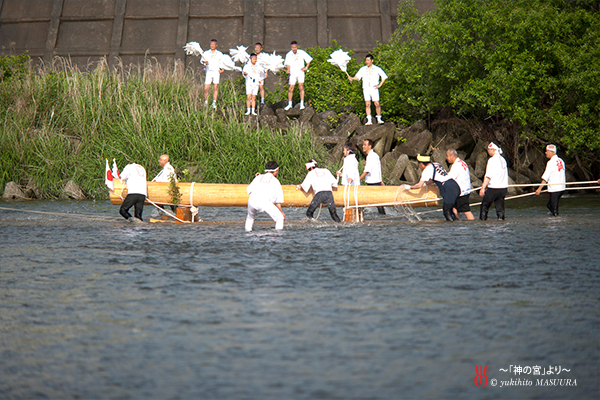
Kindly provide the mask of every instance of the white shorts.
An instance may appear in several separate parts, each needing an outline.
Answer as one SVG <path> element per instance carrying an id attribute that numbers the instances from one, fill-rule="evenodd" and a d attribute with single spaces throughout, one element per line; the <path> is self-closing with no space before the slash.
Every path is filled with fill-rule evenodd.
<path id="1" fill-rule="evenodd" d="M 220 80 L 220 75 L 219 71 L 206 71 L 205 84 L 212 84 L 210 83 L 218 84 Z"/>
<path id="2" fill-rule="evenodd" d="M 305 72 L 303 71 L 291 71 L 291 72 L 289 76 L 289 83 L 290 85 L 294 85 L 297 83 L 304 83 L 305 77 Z"/>
<path id="3" fill-rule="evenodd" d="M 257 84 L 250 84 L 252 85 L 246 84 L 246 95 L 257 95 L 259 89 L 259 85 Z"/>
<path id="4" fill-rule="evenodd" d="M 380 100 L 379 93 L 378 89 L 374 87 L 366 87 L 368 88 L 363 88 L 363 93 L 365 101 L 378 101 Z"/>
<path id="5" fill-rule="evenodd" d="M 276 223 L 276 229 L 283 229 L 284 217 L 280 210 L 271 202 L 265 202 L 259 201 L 253 200 L 255 201 L 249 201 L 248 206 L 248 211 L 245 226 L 246 231 L 251 231 L 254 221 L 255 217 L 258 212 L 264 212 L 268 214 Z"/>

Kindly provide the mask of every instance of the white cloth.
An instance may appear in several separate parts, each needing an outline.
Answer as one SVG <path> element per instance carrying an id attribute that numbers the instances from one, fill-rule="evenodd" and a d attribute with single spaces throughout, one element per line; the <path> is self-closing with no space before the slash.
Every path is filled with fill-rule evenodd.
<path id="1" fill-rule="evenodd" d="M 257 176 L 247 188 L 247 193 L 250 197 L 249 201 L 254 199 L 263 200 L 272 203 L 283 203 L 284 200 L 282 187 L 278 179 L 270 173 L 265 173 Z"/>
<path id="2" fill-rule="evenodd" d="M 380 159 L 379 155 L 372 149 L 371 149 L 366 158 L 366 163 L 363 171 L 368 173 L 365 177 L 365 183 L 378 183 L 382 182 L 382 177 Z"/>
<path id="3" fill-rule="evenodd" d="M 555 154 L 547 163 L 545 171 L 542 176 L 542 179 L 546 181 L 549 184 L 555 184 L 553 185 L 548 185 L 548 192 L 558 192 L 566 190 L 566 174 L 564 161 Z"/>
<path id="4" fill-rule="evenodd" d="M 322 168 L 316 168 L 310 171 L 309 171 L 301 185 L 303 190 L 306 192 L 308 192 L 312 186 L 314 194 L 323 191 L 332 191 L 332 187 L 337 187 L 337 180 L 329 170 Z"/>
<path id="5" fill-rule="evenodd" d="M 456 158 L 455 162 L 451 166 L 448 176 L 453 179 L 457 182 L 461 190 L 460 197 L 471 193 L 472 189 L 470 176 L 468 164 L 459 158 Z"/>
<path id="6" fill-rule="evenodd" d="M 142 194 L 147 196 L 147 192 L 146 171 L 142 166 L 138 164 L 133 163 L 125 166 L 123 170 L 120 175 L 122 180 L 126 183 L 127 187 L 127 194 Z"/>
<path id="7" fill-rule="evenodd" d="M 342 170 L 342 185 L 352 185 L 356 186 L 360 185 L 360 181 L 359 164 L 355 154 L 350 154 L 344 158 Z M 349 178 L 353 180 L 351 184 L 348 180 Z"/>
<path id="8" fill-rule="evenodd" d="M 488 159 L 486 168 L 485 177 L 488 177 L 490 180 L 487 187 L 499 189 L 508 187 L 508 172 L 506 160 L 501 156 L 498 150 L 496 150 L 495 155 Z"/>
<path id="9" fill-rule="evenodd" d="M 304 72 L 300 70 L 305 67 L 305 62 L 307 63 L 311 62 L 313 58 L 309 55 L 304 50 L 298 49 L 296 53 L 291 50 L 287 53 L 285 58 L 284 65 L 290 66 L 290 73 L 291 75 L 297 72 Z"/>
<path id="10" fill-rule="evenodd" d="M 176 183 L 177 181 L 176 174 L 174 169 L 171 164 L 167 162 L 161 171 L 152 181 L 157 182 L 170 182 L 171 180 L 171 175 L 174 179 Z"/>
<path id="11" fill-rule="evenodd" d="M 223 53 L 218 50 L 215 50 L 214 53 L 209 49 L 202 54 L 201 62 L 207 64 L 206 68 L 206 72 L 214 72 L 214 71 L 218 72 L 222 67 L 222 63 L 221 58 L 223 57 Z"/>
<path id="12" fill-rule="evenodd" d="M 422 172 L 420 181 L 427 182 L 430 180 L 433 180 L 439 182 L 443 182 L 447 181 L 451 179 L 448 173 L 440 164 L 436 163 L 429 163 Z M 434 174 L 435 171 L 435 176 Z"/>
<path id="13" fill-rule="evenodd" d="M 248 202 L 248 212 L 245 227 L 245 231 L 251 231 L 255 217 L 258 212 L 266 212 L 276 223 L 276 229 L 283 229 L 284 216 L 273 203 L 284 203 L 283 191 L 279 180 L 271 173 L 266 173 L 257 176 L 247 188 L 247 194 L 250 196 Z"/>
<path id="14" fill-rule="evenodd" d="M 367 65 L 361 67 L 355 76 L 355 78 L 362 79 L 363 89 L 368 88 L 373 88 L 379 84 L 379 77 L 383 80 L 387 79 L 388 77 L 385 73 L 379 66 L 372 65 L 370 69 Z"/>

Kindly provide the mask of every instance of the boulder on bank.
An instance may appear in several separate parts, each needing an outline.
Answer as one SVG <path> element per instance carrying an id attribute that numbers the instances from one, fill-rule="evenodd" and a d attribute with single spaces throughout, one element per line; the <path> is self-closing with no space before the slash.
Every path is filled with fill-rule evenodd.
<path id="1" fill-rule="evenodd" d="M 67 182 L 67 183 L 63 188 L 63 196 L 66 198 L 77 200 L 82 200 L 86 198 L 85 196 L 78 185 L 71 180 Z"/>
<path id="2" fill-rule="evenodd" d="M 4 190 L 3 197 L 6 200 L 23 200 L 27 199 L 27 197 L 18 184 L 13 181 L 9 181 L 6 185 Z"/>
<path id="3" fill-rule="evenodd" d="M 432 133 L 428 130 L 425 129 L 419 133 L 407 138 L 407 141 L 397 146 L 396 149 L 401 153 L 406 154 L 410 157 L 415 157 L 419 154 L 425 154 L 429 148 L 432 140 Z M 401 132 L 401 136 L 406 138 L 406 131 Z M 408 129 L 411 130 L 412 126 Z"/>

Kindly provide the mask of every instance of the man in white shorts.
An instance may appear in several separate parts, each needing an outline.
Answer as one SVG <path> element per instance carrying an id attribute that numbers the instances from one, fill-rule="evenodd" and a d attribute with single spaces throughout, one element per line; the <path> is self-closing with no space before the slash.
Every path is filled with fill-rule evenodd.
<path id="1" fill-rule="evenodd" d="M 267 57 L 267 55 L 261 51 L 264 49 L 262 43 L 258 42 L 254 45 L 254 52 L 257 56 L 257 61 L 260 66 L 261 64 L 261 60 Z M 261 104 L 264 104 L 265 96 L 264 83 L 264 79 L 263 82 L 259 85 L 259 89 L 261 96 Z M 268 78 L 268 72 L 266 69 L 264 78 Z"/>
<path id="2" fill-rule="evenodd" d="M 305 72 L 308 70 L 312 57 L 302 50 L 298 49 L 298 45 L 296 41 L 291 41 L 291 50 L 286 55 L 284 63 L 289 77 L 288 104 L 285 108 L 286 111 L 292 108 L 292 101 L 295 84 L 298 83 L 300 94 L 300 109 L 304 109 L 304 97 L 305 93 L 304 88 Z"/>
<path id="3" fill-rule="evenodd" d="M 200 62 L 206 65 L 206 73 L 204 91 L 205 105 L 208 105 L 208 100 L 210 85 L 213 84 L 213 99 L 212 108 L 216 108 L 216 103 L 218 95 L 218 85 L 220 81 L 220 75 L 224 70 L 221 64 L 221 59 L 223 55 L 220 51 L 216 50 L 218 44 L 216 39 L 211 39 L 210 45 L 210 49 L 203 53 Z"/>
<path id="4" fill-rule="evenodd" d="M 350 82 L 362 79 L 363 83 L 363 93 L 366 105 L 366 111 L 367 121 L 365 125 L 372 125 L 371 108 L 371 100 L 374 104 L 376 109 L 376 116 L 378 124 L 382 124 L 384 123 L 381 116 L 381 110 L 379 92 L 378 90 L 383 84 L 388 77 L 380 67 L 373 65 L 373 55 L 369 54 L 365 58 L 366 65 L 360 68 L 355 77 L 349 77 Z M 381 78 L 381 82 L 379 82 L 379 78 Z"/>
<path id="5" fill-rule="evenodd" d="M 264 82 L 265 74 L 264 70 L 257 62 L 257 55 L 253 53 L 250 56 L 250 61 L 243 67 L 243 74 L 246 79 L 246 94 L 247 96 L 246 101 L 247 111 L 244 115 L 257 115 L 255 111 L 256 103 L 256 96 L 260 86 Z"/>
<path id="6" fill-rule="evenodd" d="M 279 169 L 278 163 L 274 161 L 270 161 L 265 166 L 265 174 L 257 175 L 252 182 L 247 188 L 247 194 L 249 195 L 248 206 L 248 212 L 245 226 L 245 230 L 249 232 L 252 230 L 255 217 L 258 212 L 265 212 L 276 222 L 275 229 L 282 230 L 285 218 L 281 205 L 284 200 L 282 187 L 277 177 Z"/>

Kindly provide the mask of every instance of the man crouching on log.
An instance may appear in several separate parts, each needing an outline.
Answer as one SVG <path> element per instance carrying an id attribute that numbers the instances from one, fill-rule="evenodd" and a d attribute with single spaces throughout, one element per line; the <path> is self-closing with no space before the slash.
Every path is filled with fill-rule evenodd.
<path id="1" fill-rule="evenodd" d="M 309 191 L 311 187 L 313 188 L 314 196 L 307 210 L 306 214 L 309 219 L 313 219 L 314 211 L 319 205 L 324 204 L 328 207 L 332 219 L 336 222 L 340 222 L 340 219 L 337 213 L 332 191 L 332 187 L 337 187 L 337 180 L 329 170 L 322 168 L 317 168 L 317 162 L 312 160 L 305 164 L 308 171 L 308 173 L 301 185 L 296 186 L 297 191 L 301 189 L 305 192 Z"/>
<path id="2" fill-rule="evenodd" d="M 266 162 L 265 169 L 265 174 L 257 175 L 247 189 L 247 194 L 250 196 L 248 202 L 248 212 L 245 226 L 245 230 L 249 232 L 252 230 L 255 217 L 258 212 L 265 212 L 276 222 L 275 229 L 282 230 L 285 218 L 281 205 L 284 201 L 283 192 L 280 182 L 276 177 L 278 174 L 279 168 L 278 163 L 274 161 Z"/>

